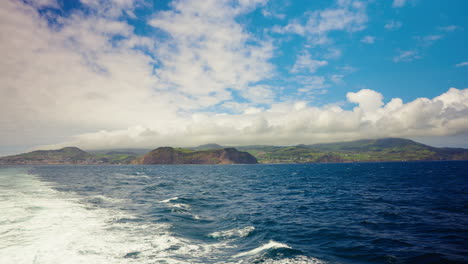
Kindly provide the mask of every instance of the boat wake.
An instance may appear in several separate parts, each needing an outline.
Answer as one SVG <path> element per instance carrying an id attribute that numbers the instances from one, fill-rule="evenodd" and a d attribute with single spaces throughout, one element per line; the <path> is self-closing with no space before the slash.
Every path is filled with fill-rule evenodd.
<path id="1" fill-rule="evenodd" d="M 30 264 L 95 263 L 211 263 L 250 263 L 270 250 L 278 248 L 290 248 L 289 246 L 275 241 L 271 241 L 252 250 L 236 254 L 237 246 L 231 239 L 244 238 L 256 229 L 252 226 L 236 229 L 214 232 L 207 236 L 218 239 L 214 242 L 195 241 L 177 236 L 171 233 L 171 223 L 156 223 L 144 220 L 120 210 L 97 206 L 102 203 L 120 202 L 100 195 L 86 198 L 73 193 L 57 191 L 52 184 L 43 181 L 35 175 L 28 174 L 20 169 L 8 169 L 2 168 L 0 172 L 0 206 L 2 210 L 0 217 L 0 263 Z M 321 263 L 309 258 L 295 259 L 291 258 L 276 262 L 264 258 L 264 263 Z M 178 198 L 174 197 L 161 202 L 180 210 L 190 210 L 190 206 L 177 202 Z"/>

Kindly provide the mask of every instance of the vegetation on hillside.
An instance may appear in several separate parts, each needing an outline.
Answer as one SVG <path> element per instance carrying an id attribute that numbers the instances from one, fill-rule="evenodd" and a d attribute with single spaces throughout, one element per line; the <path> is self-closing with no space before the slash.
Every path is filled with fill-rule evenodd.
<path id="1" fill-rule="evenodd" d="M 386 139 L 362 140 L 347 142 L 281 147 L 265 146 L 249 146 L 239 147 L 240 150 L 246 151 L 254 155 L 262 163 L 300 163 L 323 162 L 364 162 L 387 161 L 454 160 L 468 160 L 468 150 L 464 149 L 450 148 L 437 148 L 429 146 L 406 139 L 394 138 L 384 138 Z"/>
<path id="2" fill-rule="evenodd" d="M 0 164 L 13 164 L 24 165 L 47 164 L 78 164 L 76 165 L 85 164 L 128 164 L 138 156 L 133 153 L 123 153 L 117 152 L 105 154 L 92 154 L 75 147 L 66 147 L 58 150 L 40 150 L 22 154 L 0 158 Z"/>
<path id="3" fill-rule="evenodd" d="M 253 163 L 249 156 L 261 163 L 316 163 L 339 162 L 366 162 L 389 161 L 419 161 L 442 160 L 468 160 L 468 150 L 459 148 L 436 148 L 406 139 L 396 138 L 386 138 L 384 139 L 362 140 L 345 142 L 308 145 L 286 146 L 244 146 L 235 148 L 225 148 L 216 144 L 208 144 L 193 148 L 173 148 L 167 147 L 145 152 L 137 149 L 130 151 L 123 150 L 86 152 L 76 147 L 68 147 L 57 150 L 42 150 L 0 158 L 0 164 L 129 164 L 210 164 L 233 163 Z M 244 154 L 238 151 L 248 152 Z M 144 161 L 145 157 L 149 160 Z"/>

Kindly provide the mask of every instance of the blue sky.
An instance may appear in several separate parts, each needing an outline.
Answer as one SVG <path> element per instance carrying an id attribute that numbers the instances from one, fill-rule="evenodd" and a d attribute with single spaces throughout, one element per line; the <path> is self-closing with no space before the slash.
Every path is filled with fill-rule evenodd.
<path id="1" fill-rule="evenodd" d="M 214 142 L 227 145 L 266 144 L 280 144 L 285 145 L 385 137 L 406 137 L 439 146 L 467 146 L 468 124 L 468 52 L 466 48 L 468 24 L 464 10 L 468 10 L 468 2 L 462 0 L 442 1 L 403 0 L 385 1 L 368 0 L 300 1 L 250 0 L 195 1 L 79 0 L 8 0 L 0 10 L 4 17 L 0 19 L 3 34 L 0 49 L 5 58 L 1 63 L 3 84 L 0 88 L 2 94 L 1 141 L 5 154 L 35 148 L 47 148 L 76 145 L 87 149 L 121 147 L 150 147 L 170 144 L 185 146 Z"/>

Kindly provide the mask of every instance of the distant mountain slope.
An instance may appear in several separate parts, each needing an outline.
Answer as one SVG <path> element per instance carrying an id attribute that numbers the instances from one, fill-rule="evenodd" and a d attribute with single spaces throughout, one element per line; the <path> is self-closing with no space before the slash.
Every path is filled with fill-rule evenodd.
<path id="1" fill-rule="evenodd" d="M 11 156 L 0 158 L 0 164 L 81 164 L 98 163 L 98 161 L 94 160 L 94 156 L 78 148 L 74 147 L 66 147 L 61 149 L 55 150 L 40 150 L 18 155 Z"/>
<path id="2" fill-rule="evenodd" d="M 246 151 L 254 155 L 262 163 L 283 163 L 332 162 L 363 162 L 386 161 L 407 161 L 430 160 L 468 160 L 468 149 L 446 148 L 437 148 L 425 145 L 411 140 L 399 138 L 385 138 L 383 139 L 372 139 L 333 143 L 291 146 L 287 147 L 265 146 L 251 146 L 239 147 L 240 150 Z"/>
<path id="3" fill-rule="evenodd" d="M 195 147 L 189 148 L 187 149 L 198 150 L 212 150 L 225 148 L 223 146 L 213 143 L 208 143 L 210 144 L 206 144 Z"/>
<path id="4" fill-rule="evenodd" d="M 86 165 L 97 164 L 128 164 L 138 156 L 131 154 L 91 154 L 75 147 L 66 147 L 58 150 L 40 150 L 22 154 L 12 156 L 2 157 L 0 159 L 0 164 L 30 165 L 36 165 L 47 164 L 51 165 L 68 164 Z"/>
<path id="5" fill-rule="evenodd" d="M 91 150 L 87 150 L 88 153 L 95 154 L 105 154 L 109 155 L 118 154 L 126 154 L 139 155 L 143 155 L 147 153 L 153 149 L 149 148 L 115 148 L 113 149 L 103 149 Z"/>
<path id="6" fill-rule="evenodd" d="M 456 148 L 436 148 L 406 139 L 396 138 L 385 138 L 383 139 L 361 140 L 346 142 L 306 145 L 288 146 L 245 146 L 234 148 L 224 148 L 217 144 L 208 144 L 193 148 L 180 148 L 162 147 L 148 152 L 144 155 L 129 151 L 122 150 L 106 151 L 97 151 L 89 153 L 75 147 L 68 147 L 57 150 L 42 150 L 0 158 L 0 165 L 72 164 L 82 165 L 87 164 L 232 164 L 243 163 L 247 164 L 262 163 L 316 163 L 339 162 L 365 162 L 388 161 L 468 160 L 468 149 Z"/>
<path id="7" fill-rule="evenodd" d="M 187 149 L 175 149 L 171 147 L 160 147 L 150 152 L 134 161 L 134 164 L 254 164 L 258 163 L 256 158 L 247 152 L 240 152 L 233 148 L 227 148 L 214 150 L 194 151 Z"/>
<path id="8" fill-rule="evenodd" d="M 398 138 L 384 138 L 382 139 L 369 139 L 353 141 L 332 143 L 327 143 L 308 145 L 306 147 L 322 151 L 380 151 L 386 149 L 411 150 L 417 150 L 434 148 L 408 139 Z"/>

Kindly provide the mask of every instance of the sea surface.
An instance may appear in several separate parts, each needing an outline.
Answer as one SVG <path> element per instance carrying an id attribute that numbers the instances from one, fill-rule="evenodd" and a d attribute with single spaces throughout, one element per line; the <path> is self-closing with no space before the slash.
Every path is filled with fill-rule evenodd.
<path id="1" fill-rule="evenodd" d="M 143 263 L 384 263 L 468 263 L 467 245 L 468 201 L 468 162 L 401 162 L 393 163 L 308 164 L 276 165 L 179 165 L 137 166 L 44 166 L 0 167 L 0 263 L 4 264 Z"/>

